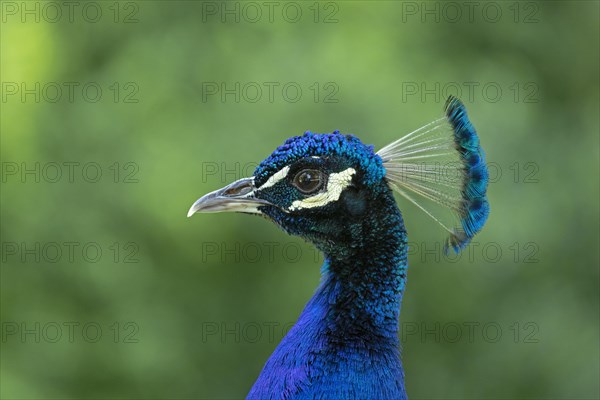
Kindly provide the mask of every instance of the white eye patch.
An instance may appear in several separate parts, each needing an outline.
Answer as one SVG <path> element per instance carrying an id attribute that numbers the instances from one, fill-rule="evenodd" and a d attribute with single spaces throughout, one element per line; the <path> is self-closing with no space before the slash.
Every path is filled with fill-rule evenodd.
<path id="1" fill-rule="evenodd" d="M 339 199 L 343 190 L 351 184 L 352 178 L 356 172 L 354 168 L 349 168 L 338 173 L 333 173 L 329 175 L 326 191 L 317 194 L 302 200 L 297 200 L 292 203 L 293 204 L 287 209 L 291 211 L 302 209 L 320 207 L 324 206 Z"/>
<path id="2" fill-rule="evenodd" d="M 289 166 L 286 166 L 274 174 L 261 186 L 256 190 L 260 190 L 273 186 L 280 181 L 284 179 L 287 175 L 289 171 Z"/>

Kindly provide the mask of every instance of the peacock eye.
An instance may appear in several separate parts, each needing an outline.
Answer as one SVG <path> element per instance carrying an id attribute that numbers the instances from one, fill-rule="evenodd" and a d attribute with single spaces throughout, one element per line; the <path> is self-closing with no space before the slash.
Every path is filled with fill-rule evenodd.
<path id="1" fill-rule="evenodd" d="M 324 185 L 325 179 L 321 171 L 317 170 L 305 169 L 296 174 L 293 180 L 293 184 L 303 193 L 308 194 L 315 192 L 321 189 Z"/>

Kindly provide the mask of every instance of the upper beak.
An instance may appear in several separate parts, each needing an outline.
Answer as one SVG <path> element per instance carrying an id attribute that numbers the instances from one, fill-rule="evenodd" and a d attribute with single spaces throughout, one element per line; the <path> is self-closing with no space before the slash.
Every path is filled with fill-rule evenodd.
<path id="1" fill-rule="evenodd" d="M 189 217 L 198 212 L 210 213 L 223 212 L 240 212 L 261 214 L 257 207 L 267 205 L 273 205 L 269 202 L 255 197 L 254 177 L 249 178 L 244 178 L 234 182 L 220 189 L 207 194 L 202 197 L 195 202 L 188 211 L 187 216 Z"/>

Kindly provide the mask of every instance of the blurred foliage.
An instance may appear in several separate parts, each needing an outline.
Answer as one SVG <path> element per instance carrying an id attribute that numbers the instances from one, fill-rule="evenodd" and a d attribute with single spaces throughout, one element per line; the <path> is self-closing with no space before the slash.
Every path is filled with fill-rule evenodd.
<path id="1" fill-rule="evenodd" d="M 263 10 L 258 20 L 246 3 L 171 1 L 77 3 L 71 22 L 64 6 L 61 20 L 42 2 L 1 2 L 2 159 L 1 392 L 2 399 L 197 398 L 239 398 L 245 396 L 287 326 L 296 319 L 319 281 L 320 256 L 300 239 L 287 236 L 264 219 L 244 215 L 208 214 L 185 219 L 190 204 L 203 194 L 253 171 L 253 167 L 288 137 L 308 130 L 328 132 L 339 128 L 379 147 L 441 115 L 445 95 L 460 90 L 496 175 L 489 191 L 492 214 L 477 243 L 456 262 L 434 250 L 444 233 L 410 204 L 400 201 L 414 249 L 401 317 L 408 393 L 411 398 L 599 398 L 599 2 L 495 2 L 486 17 L 481 3 L 470 19 L 463 3 L 459 19 L 442 2 L 294 2 L 303 14 L 296 23 L 292 8 L 285 19 L 281 12 L 290 3 L 278 2 L 270 22 L 264 2 L 251 3 Z M 228 88 L 254 82 L 264 90 L 255 103 L 254 83 L 236 100 L 206 91 L 224 82 Z M 303 91 L 295 103 L 281 93 L 286 82 Z M 21 83 L 34 90 L 40 84 L 39 103 L 30 93 L 23 100 Z M 40 183 L 20 169 L 40 166 Z M 219 7 L 239 8 L 239 23 Z M 77 163 L 71 183 L 64 163 Z M 271 103 L 265 82 L 277 82 Z M 72 102 L 64 82 L 75 82 Z M 52 182 L 56 164 L 62 166 L 58 182 Z M 98 22 L 89 22 L 98 7 L 103 15 Z M 63 88 L 62 97 L 54 102 L 56 84 Z M 103 175 L 97 183 L 91 181 L 98 166 Z M 68 243 L 75 242 L 72 260 L 67 256 Z M 475 323 L 471 341 L 465 323 Z M 31 7 L 33 16 L 13 7 Z M 103 96 L 92 102 L 96 86 Z M 66 324 L 75 323 L 72 339 Z M 55 340 L 56 324 L 63 335 Z M 454 341 L 456 324 L 462 329 Z"/>

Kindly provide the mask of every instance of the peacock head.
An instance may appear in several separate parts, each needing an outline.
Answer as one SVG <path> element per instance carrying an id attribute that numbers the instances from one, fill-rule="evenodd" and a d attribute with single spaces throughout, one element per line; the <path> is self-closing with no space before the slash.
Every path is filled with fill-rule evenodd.
<path id="1" fill-rule="evenodd" d="M 486 197 L 487 169 L 478 138 L 460 101 L 451 97 L 447 103 L 445 116 L 405 136 L 375 153 L 372 146 L 363 144 L 357 137 L 336 131 L 327 135 L 306 132 L 301 136 L 292 137 L 259 164 L 252 177 L 241 179 L 198 199 L 189 210 L 188 217 L 196 213 L 224 212 L 228 211 L 257 214 L 267 217 L 289 233 L 305 238 L 327 253 L 334 249 L 348 249 L 357 245 L 352 241 L 364 233 L 360 226 L 377 222 L 391 212 L 399 214 L 390 189 L 395 189 L 408 200 L 423 210 L 450 233 L 446 245 L 458 253 L 483 226 L 489 211 Z M 428 201 L 449 211 L 456 225 L 446 225 Z"/>
<path id="2" fill-rule="evenodd" d="M 290 234 L 301 236 L 325 251 L 330 251 L 332 245 L 348 244 L 351 240 L 349 233 L 354 227 L 363 224 L 365 214 L 381 196 L 392 195 L 384 179 L 386 172 L 381 159 L 374 151 L 372 146 L 365 145 L 357 137 L 336 132 L 328 134 L 305 132 L 302 136 L 290 137 L 257 167 L 253 177 L 241 179 L 196 201 L 189 211 L 188 217 L 197 212 L 214 212 L 231 211 L 264 215 Z"/>

